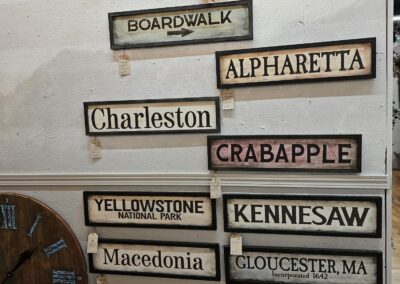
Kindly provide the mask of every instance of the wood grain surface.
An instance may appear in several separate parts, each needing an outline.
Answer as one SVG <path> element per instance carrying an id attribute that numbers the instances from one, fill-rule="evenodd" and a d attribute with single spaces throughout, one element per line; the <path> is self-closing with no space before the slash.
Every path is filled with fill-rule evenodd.
<path id="1" fill-rule="evenodd" d="M 4 284 L 30 284 L 35 283 L 40 284 L 49 283 L 53 283 L 52 276 L 53 270 L 72 271 L 76 272 L 76 283 L 83 284 L 88 283 L 86 265 L 83 253 L 77 239 L 72 231 L 62 218 L 50 208 L 40 202 L 29 197 L 11 193 L 2 193 L 0 196 L 0 205 L 7 204 L 16 206 L 16 220 L 17 230 L 4 229 L 0 229 L 0 284 L 7 277 L 7 273 L 13 269 L 23 251 L 35 249 L 31 258 L 22 264 L 15 272 L 15 276 L 5 281 Z M 46 254 L 43 249 L 56 242 L 63 239 L 67 246 L 49 257 Z M 38 224 L 33 234 L 32 238 L 27 235 L 35 219 L 36 214 L 40 214 L 42 218 Z"/>

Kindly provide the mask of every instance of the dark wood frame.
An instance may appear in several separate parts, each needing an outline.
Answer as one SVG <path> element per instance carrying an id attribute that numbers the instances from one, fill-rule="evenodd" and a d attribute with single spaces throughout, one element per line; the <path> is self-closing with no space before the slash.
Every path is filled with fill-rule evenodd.
<path id="1" fill-rule="evenodd" d="M 253 252 L 290 253 L 316 254 L 321 255 L 328 255 L 351 256 L 356 256 L 375 257 L 377 261 L 377 280 L 376 284 L 383 284 L 383 256 L 382 252 L 377 251 L 355 250 L 348 250 L 320 249 L 293 248 L 271 247 L 264 247 L 251 246 L 247 247 L 243 247 L 243 251 Z M 266 284 L 277 284 L 294 283 L 292 282 L 269 282 L 253 280 L 249 281 L 244 281 L 231 279 L 230 270 L 230 249 L 228 246 L 224 246 L 224 255 L 226 279 L 226 283 L 231 284 L 255 284 L 259 283 Z"/>
<path id="2" fill-rule="evenodd" d="M 225 170 L 234 171 L 238 171 L 275 172 L 300 172 L 323 173 L 361 173 L 362 167 L 362 135 L 360 134 L 348 135 L 344 134 L 342 135 L 218 135 L 214 136 L 212 135 L 207 137 L 208 168 L 209 170 L 214 171 Z M 227 139 L 279 139 L 309 139 L 313 138 L 318 139 L 341 139 L 339 138 L 355 139 L 357 143 L 357 165 L 356 169 L 327 169 L 291 168 L 257 168 L 235 167 L 213 167 L 211 157 L 211 145 L 212 141 L 216 140 Z"/>
<path id="3" fill-rule="evenodd" d="M 210 199 L 209 193 L 201 192 L 144 192 L 120 191 L 116 192 L 98 191 L 83 191 L 84 203 L 85 226 L 108 227 L 118 227 L 141 228 L 171 229 L 203 230 L 217 230 L 216 209 L 216 203 L 215 199 Z M 103 223 L 93 222 L 89 220 L 88 198 L 93 195 L 121 196 L 147 196 L 152 197 L 156 196 L 177 197 L 208 197 L 211 202 L 211 206 L 212 222 L 210 226 L 187 225 L 183 225 L 145 224 L 129 224 L 107 223 Z"/>
<path id="4" fill-rule="evenodd" d="M 110 45 L 112 50 L 126 49 L 133 48 L 156 47 L 193 44 L 210 43 L 223 42 L 230 41 L 253 40 L 253 15 L 252 0 L 242 0 L 238 1 L 234 1 L 217 3 L 210 3 L 206 4 L 182 6 L 162 8 L 131 11 L 108 13 L 109 25 Z M 113 18 L 121 16 L 138 15 L 177 11 L 202 9 L 223 7 L 230 6 L 241 6 L 243 5 L 247 5 L 249 10 L 249 35 L 243 36 L 239 36 L 220 38 L 214 38 L 191 40 L 184 40 L 165 42 L 142 43 L 138 44 L 115 45 L 114 40 Z"/>
<path id="5" fill-rule="evenodd" d="M 227 232 L 253 233 L 262 234 L 278 234 L 301 235 L 326 236 L 361 238 L 382 238 L 382 198 L 375 196 L 349 196 L 327 195 L 278 195 L 270 194 L 272 195 L 264 194 L 223 194 L 223 201 L 224 231 Z M 280 200 L 291 200 L 322 201 L 345 201 L 356 201 L 354 202 L 363 201 L 375 203 L 377 212 L 376 216 L 377 220 L 376 229 L 376 233 L 350 233 L 334 231 L 325 231 L 323 232 L 307 230 L 290 230 L 268 229 L 236 229 L 228 227 L 228 215 L 227 204 L 229 199 L 235 199 Z"/>
<path id="6" fill-rule="evenodd" d="M 162 99 L 140 100 L 133 100 L 111 101 L 102 101 L 84 102 L 85 129 L 86 135 L 90 136 L 113 135 L 137 135 L 160 134 L 171 134 L 194 133 L 219 133 L 221 128 L 220 103 L 219 97 L 198 97 L 194 98 L 184 98 Z M 128 104 L 143 104 L 177 102 L 200 102 L 203 101 L 215 102 L 216 114 L 216 129 L 194 130 L 170 130 L 172 131 L 164 130 L 158 131 L 154 130 L 150 131 L 114 131 L 94 132 L 90 132 L 89 123 L 88 110 L 89 106 L 94 105 L 105 105 Z"/>
<path id="7" fill-rule="evenodd" d="M 220 251 L 219 244 L 203 243 L 181 242 L 152 241 L 146 240 L 126 240 L 108 239 L 104 239 L 100 238 L 98 241 L 99 244 L 103 243 L 114 244 L 146 245 L 179 247 L 206 248 L 213 249 L 215 252 L 216 269 L 216 273 L 215 277 L 201 276 L 180 275 L 176 274 L 153 273 L 143 272 L 129 272 L 121 271 L 105 270 L 95 269 L 93 261 L 93 255 L 89 253 L 89 269 L 91 273 L 104 274 L 124 275 L 139 276 L 161 277 L 164 278 L 190 279 L 197 280 L 220 281 L 221 277 L 220 262 Z"/>
<path id="8" fill-rule="evenodd" d="M 268 47 L 221 51 L 217 51 L 215 55 L 216 59 L 217 88 L 223 88 L 246 87 L 250 86 L 273 85 L 285 84 L 302 83 L 327 82 L 336 81 L 367 79 L 376 78 L 376 38 L 363 38 L 361 39 L 357 39 L 323 42 L 312 43 L 292 45 L 282 46 Z M 321 47 L 344 44 L 352 44 L 355 43 L 371 43 L 371 75 L 360 75 L 346 76 L 322 78 L 302 79 L 288 80 L 265 82 L 238 83 L 230 84 L 225 84 L 221 83 L 221 79 L 220 57 L 227 55 L 244 54 L 249 53 L 273 51 L 308 48 L 313 47 Z"/>

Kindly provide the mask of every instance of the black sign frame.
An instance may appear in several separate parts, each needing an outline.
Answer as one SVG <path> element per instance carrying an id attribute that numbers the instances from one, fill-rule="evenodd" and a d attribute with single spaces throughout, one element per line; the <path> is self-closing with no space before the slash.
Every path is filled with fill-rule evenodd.
<path id="1" fill-rule="evenodd" d="M 299 44 L 281 46 L 267 47 L 232 50 L 218 51 L 215 53 L 216 63 L 217 87 L 219 89 L 244 87 L 259 86 L 272 85 L 291 84 L 323 82 L 344 81 L 348 80 L 371 79 L 376 78 L 376 38 L 370 37 L 372 38 L 366 38 L 345 40 Z M 242 54 L 260 52 L 276 51 L 290 49 L 298 49 L 316 47 L 321 47 L 344 44 L 356 44 L 359 43 L 371 43 L 371 74 L 367 75 L 359 75 L 334 77 L 322 78 L 302 79 L 286 80 L 282 81 L 260 82 L 243 83 L 225 84 L 221 83 L 221 79 L 220 75 L 221 71 L 220 64 L 220 57 L 228 55 Z"/>
<path id="2" fill-rule="evenodd" d="M 216 277 L 199 276 L 195 276 L 172 274 L 157 273 L 139 272 L 129 272 L 121 271 L 105 270 L 95 269 L 93 259 L 93 254 L 88 254 L 89 262 L 89 271 L 92 273 L 101 274 L 124 275 L 134 276 L 157 277 L 165 278 L 186 279 L 198 280 L 215 281 L 220 281 L 221 277 L 220 256 L 220 248 L 219 244 L 213 243 L 204 243 L 182 242 L 157 241 L 141 240 L 127 240 L 111 239 L 99 238 L 98 243 L 116 244 L 139 245 L 146 245 L 180 247 L 205 248 L 213 249 L 215 253 L 216 273 Z"/>
<path id="3" fill-rule="evenodd" d="M 118 12 L 108 13 L 109 25 L 110 45 L 111 49 L 115 50 L 137 48 L 173 46 L 195 44 L 212 43 L 234 41 L 253 40 L 253 0 L 241 0 L 235 1 L 201 4 L 196 5 L 180 6 L 163 8 L 140 10 Z M 114 38 L 113 19 L 116 17 L 123 16 L 136 15 L 149 14 L 167 12 L 172 12 L 176 11 L 214 8 L 230 6 L 241 6 L 247 4 L 249 12 L 249 35 L 243 36 L 236 36 L 221 38 L 214 38 L 190 40 L 176 41 L 133 44 L 115 45 Z"/>
<path id="4" fill-rule="evenodd" d="M 351 256 L 358 256 L 375 257 L 377 261 L 377 280 L 376 284 L 383 284 L 383 253 L 379 251 L 357 250 L 322 249 L 310 248 L 312 249 L 304 248 L 295 248 L 277 247 L 255 246 L 243 246 L 243 252 L 260 252 L 283 253 L 296 253 L 311 254 L 328 255 Z M 250 281 L 243 281 L 231 279 L 230 270 L 230 246 L 224 246 L 225 275 L 227 284 L 259 284 L 257 283 L 264 284 L 268 283 L 273 284 L 284 284 L 288 282 L 269 282 L 253 280 L 249 282 Z"/>
<path id="5" fill-rule="evenodd" d="M 177 197 L 210 197 L 210 194 L 205 192 L 145 192 L 135 191 L 137 192 L 127 191 L 110 192 L 102 191 L 83 191 L 84 201 L 84 207 L 85 225 L 89 226 L 103 227 L 138 228 L 171 229 L 194 230 L 209 230 L 209 231 L 217 229 L 217 224 L 216 199 L 210 199 L 211 204 L 212 224 L 208 226 L 175 225 L 159 224 L 158 225 L 152 224 L 120 224 L 116 223 L 112 224 L 108 223 L 92 222 L 89 217 L 88 198 L 93 195 L 120 196 L 136 196 L 145 196 L 154 197 L 158 196 Z"/>
<path id="6" fill-rule="evenodd" d="M 382 198 L 377 196 L 350 196 L 328 195 L 280 195 L 270 194 L 272 195 L 264 194 L 231 194 L 223 194 L 223 206 L 224 232 L 252 233 L 261 234 L 273 234 L 296 235 L 330 236 L 339 237 L 364 238 L 382 238 Z M 254 229 L 232 229 L 228 227 L 228 215 L 227 204 L 229 199 L 240 199 L 285 200 L 291 200 L 322 201 L 363 201 L 375 203 L 377 212 L 376 216 L 377 220 L 376 229 L 376 233 L 356 233 L 334 232 L 324 232 L 301 230 L 292 230 Z"/>
<path id="7" fill-rule="evenodd" d="M 362 134 L 340 134 L 338 135 L 211 135 L 207 136 L 207 144 L 208 166 L 209 171 L 227 171 L 272 172 L 296 172 L 319 173 L 361 173 L 362 169 Z M 356 169 L 319 169 L 297 168 L 257 168 L 235 167 L 213 167 L 212 163 L 211 150 L 211 145 L 212 141 L 216 140 L 227 139 L 325 139 L 323 138 L 330 139 L 341 139 L 339 138 L 355 139 L 357 143 L 357 164 Z"/>
<path id="8" fill-rule="evenodd" d="M 131 100 L 109 101 L 98 101 L 84 102 L 85 131 L 86 135 L 91 136 L 101 136 L 124 135 L 140 135 L 163 134 L 180 134 L 203 133 L 221 133 L 221 118 L 220 101 L 219 97 L 214 97 L 206 97 L 184 98 L 159 99 L 141 100 Z M 194 130 L 175 130 L 167 131 L 163 130 L 159 131 L 151 130 L 153 131 L 120 131 L 98 132 L 90 132 L 88 110 L 90 105 L 107 105 L 130 104 L 162 103 L 187 102 L 200 102 L 202 101 L 214 101 L 216 110 L 216 129 Z"/>

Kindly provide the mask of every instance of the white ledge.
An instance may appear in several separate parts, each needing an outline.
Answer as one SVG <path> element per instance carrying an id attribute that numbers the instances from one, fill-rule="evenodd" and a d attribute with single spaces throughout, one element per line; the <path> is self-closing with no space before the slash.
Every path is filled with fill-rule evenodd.
<path id="1" fill-rule="evenodd" d="M 41 174 L 35 174 L 31 175 L 0 175 L 0 186 L 29 186 L 38 185 L 61 186 L 90 185 L 162 185 L 205 186 L 209 184 L 212 174 L 53 174 L 49 175 Z M 352 175 L 331 175 L 309 174 L 286 175 L 282 174 L 217 173 L 217 175 L 221 180 L 223 186 L 240 187 L 279 187 L 312 188 L 330 188 L 385 189 L 389 188 L 388 178 L 386 175 L 374 176 Z"/>

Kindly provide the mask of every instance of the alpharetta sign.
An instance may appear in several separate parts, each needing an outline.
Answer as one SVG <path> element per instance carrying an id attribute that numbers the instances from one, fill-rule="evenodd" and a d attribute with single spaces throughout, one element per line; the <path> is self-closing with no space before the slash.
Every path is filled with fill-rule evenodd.
<path id="1" fill-rule="evenodd" d="M 222 51 L 216 53 L 217 71 L 217 82 L 218 88 L 224 88 L 250 86 L 292 83 L 327 81 L 362 79 L 375 78 L 376 70 L 376 38 L 361 39 L 329 42 L 284 46 Z"/>

